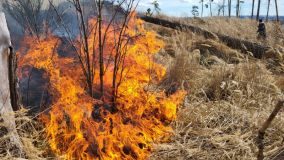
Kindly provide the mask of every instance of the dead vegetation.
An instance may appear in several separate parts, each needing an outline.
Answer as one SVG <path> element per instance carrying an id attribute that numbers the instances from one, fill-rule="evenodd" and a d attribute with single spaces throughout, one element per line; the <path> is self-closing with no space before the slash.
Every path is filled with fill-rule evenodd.
<path id="1" fill-rule="evenodd" d="M 149 25 L 160 32 L 170 32 L 163 35 L 172 35 L 164 38 L 167 47 L 161 55 L 160 59 L 165 59 L 161 62 L 171 62 L 168 66 L 169 70 L 168 77 L 173 81 L 180 83 L 180 86 L 188 90 L 188 95 L 182 108 L 180 108 L 177 121 L 172 124 L 174 129 L 172 138 L 169 143 L 161 144 L 157 144 L 155 152 L 152 154 L 150 159 L 212 159 L 256 159 L 258 151 L 256 139 L 259 129 L 271 113 L 278 101 L 283 99 L 284 76 L 279 72 L 283 72 L 283 67 L 278 67 L 283 65 L 283 57 L 284 52 L 279 51 L 279 56 L 274 55 L 268 56 L 262 59 L 255 59 L 249 51 L 245 54 L 237 50 L 232 49 L 217 41 L 211 40 L 207 40 L 200 36 L 191 33 L 187 34 L 155 26 Z M 283 117 L 284 112 L 281 110 L 266 132 L 264 140 L 264 156 L 269 159 L 277 159 L 284 150 L 283 144 L 284 122 Z M 167 51 L 174 51 L 174 57 L 167 55 Z"/>
<path id="2" fill-rule="evenodd" d="M 166 85 L 177 84 L 182 88 L 188 91 L 183 107 L 179 109 L 179 113 L 176 121 L 172 124 L 173 128 L 173 135 L 169 143 L 157 144 L 155 150 L 149 159 L 162 159 L 169 160 L 176 159 L 178 160 L 189 159 L 256 159 L 258 150 L 256 141 L 258 130 L 268 117 L 279 100 L 283 99 L 284 81 L 283 70 L 283 50 L 278 49 L 279 54 L 276 55 L 267 53 L 266 59 L 255 59 L 249 51 L 245 54 L 230 48 L 224 44 L 214 40 L 208 40 L 203 37 L 193 33 L 184 34 L 173 30 L 157 26 L 149 25 L 153 30 L 157 31 L 166 43 L 165 49 L 156 57 L 157 61 L 168 67 L 168 76 L 164 83 Z M 41 125 L 26 115 L 27 110 L 22 110 L 16 113 L 17 130 L 21 137 L 24 147 L 24 155 L 19 155 L 9 143 L 9 138 L 0 122 L 1 129 L 0 136 L 0 159 L 13 159 L 17 157 L 32 159 L 42 159 L 51 155 L 42 150 L 47 147 L 43 137 Z M 284 150 L 283 144 L 284 140 L 283 136 L 284 130 L 284 111 L 280 112 L 267 130 L 264 141 L 264 156 L 269 159 L 277 159 Z M 282 48 L 280 44 L 278 48 Z"/>
<path id="3" fill-rule="evenodd" d="M 257 38 L 257 32 L 256 34 L 258 22 L 250 20 L 251 19 L 242 19 L 242 20 L 235 18 L 230 18 L 230 19 L 222 17 L 215 17 L 213 18 L 208 18 L 204 20 L 194 19 L 180 19 L 179 21 L 184 22 L 182 23 L 196 25 L 203 28 L 215 33 L 218 33 L 247 40 L 256 42 L 260 42 Z M 267 41 L 262 43 L 269 43 L 269 45 L 274 45 L 276 41 L 276 43 L 282 45 L 284 44 L 284 31 L 282 27 L 282 30 L 280 25 L 274 22 L 267 22 L 266 25 L 268 37 Z"/>
<path id="4" fill-rule="evenodd" d="M 21 141 L 23 145 L 23 150 L 21 154 L 18 149 L 10 143 L 10 135 L 8 134 L 6 129 L 3 123 L 3 120 L 1 116 L 0 118 L 0 159 L 7 160 L 20 158 L 35 159 L 43 159 L 44 155 L 46 155 L 46 148 L 48 148 L 43 136 L 43 129 L 40 123 L 39 123 L 27 115 L 28 110 L 22 109 L 12 114 L 15 114 L 16 119 L 15 117 L 17 127 L 17 131 L 21 139 Z"/>

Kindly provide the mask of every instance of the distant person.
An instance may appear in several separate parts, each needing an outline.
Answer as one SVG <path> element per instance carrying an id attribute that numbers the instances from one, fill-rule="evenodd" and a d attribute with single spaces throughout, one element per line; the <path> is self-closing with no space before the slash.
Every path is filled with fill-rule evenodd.
<path id="1" fill-rule="evenodd" d="M 259 21 L 259 23 L 257 32 L 258 34 L 258 39 L 265 40 L 267 35 L 266 34 L 266 28 L 265 24 L 261 18 Z"/>

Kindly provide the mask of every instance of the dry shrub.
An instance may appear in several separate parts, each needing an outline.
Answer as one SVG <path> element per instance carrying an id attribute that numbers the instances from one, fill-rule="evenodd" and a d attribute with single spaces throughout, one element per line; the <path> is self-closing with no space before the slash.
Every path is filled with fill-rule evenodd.
<path id="1" fill-rule="evenodd" d="M 26 109 L 22 109 L 14 113 L 16 118 L 17 131 L 20 137 L 23 144 L 23 153 L 21 154 L 20 155 L 18 149 L 14 146 L 11 145 L 10 140 L 9 134 L 8 134 L 6 129 L 3 124 L 3 120 L 0 115 L 0 159 L 15 159 L 19 158 L 36 159 L 43 159 L 44 150 L 46 150 L 47 146 L 47 142 L 46 144 L 43 137 L 43 130 L 40 124 L 26 115 L 28 111 Z"/>

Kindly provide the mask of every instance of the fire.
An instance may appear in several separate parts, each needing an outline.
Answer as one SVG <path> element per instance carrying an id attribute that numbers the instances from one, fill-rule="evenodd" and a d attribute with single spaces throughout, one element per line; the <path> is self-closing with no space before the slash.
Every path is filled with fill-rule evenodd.
<path id="1" fill-rule="evenodd" d="M 49 91 L 52 95 L 52 103 L 51 110 L 48 114 L 41 117 L 46 127 L 46 133 L 50 146 L 54 153 L 66 159 L 146 159 L 153 149 L 152 143 L 164 141 L 168 139 L 172 130 L 169 123 L 175 120 L 178 106 L 182 101 L 185 95 L 182 90 L 168 97 L 165 95 L 164 91 L 158 90 L 152 91 L 148 88 L 160 82 L 166 73 L 166 69 L 161 65 L 154 62 L 153 57 L 163 46 L 163 42 L 156 38 L 156 33 L 144 30 L 143 22 L 133 17 L 125 32 L 128 37 L 133 37 L 129 42 L 123 41 L 124 48 L 120 51 L 124 53 L 124 62 L 119 69 L 118 79 L 120 80 L 116 104 L 118 109 L 117 113 L 112 113 L 108 110 L 109 104 L 98 99 L 90 97 L 86 91 L 86 85 L 81 67 L 77 59 L 72 56 L 67 57 L 61 56 L 57 51 L 61 43 L 60 39 L 54 36 L 50 36 L 46 39 L 38 40 L 34 37 L 26 37 L 24 44 L 20 51 L 26 54 L 20 53 L 20 67 L 28 66 L 43 70 L 48 78 L 50 86 Z M 105 62 L 106 60 L 104 79 L 105 87 L 108 91 L 105 96 L 106 98 L 111 88 L 114 65 L 114 53 L 112 49 L 115 43 L 117 33 L 111 33 L 106 39 L 104 54 Z M 88 41 L 92 44 L 88 50 L 98 50 L 98 45 L 94 40 L 94 34 L 91 32 Z M 99 82 L 99 75 L 95 73 L 94 90 L 97 90 Z M 90 19 L 89 26 L 93 25 L 97 22 Z M 94 62 L 96 65 L 96 73 L 98 73 L 98 62 Z M 115 31 L 115 27 L 109 30 Z"/>

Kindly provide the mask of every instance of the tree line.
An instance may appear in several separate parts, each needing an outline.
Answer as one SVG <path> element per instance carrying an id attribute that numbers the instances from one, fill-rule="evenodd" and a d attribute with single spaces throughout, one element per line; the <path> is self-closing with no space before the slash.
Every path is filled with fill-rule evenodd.
<path id="1" fill-rule="evenodd" d="M 222 16 L 221 15 L 225 16 L 225 12 L 227 12 L 228 18 L 233 16 L 232 9 L 234 6 L 236 9 L 235 17 L 240 17 L 241 13 L 241 6 L 246 2 L 243 0 L 235 0 L 235 6 L 233 5 L 233 1 L 231 0 L 223 0 L 222 2 L 216 3 L 218 8 L 218 16 Z M 251 19 L 257 18 L 255 19 L 258 20 L 260 19 L 261 5 L 264 2 L 261 0 L 257 0 L 257 11 L 255 16 L 255 14 L 256 0 L 252 0 L 251 11 Z M 212 3 L 216 2 L 216 0 L 200 0 L 201 8 L 201 12 L 200 16 L 203 17 L 204 15 L 204 8 L 208 8 L 209 10 L 209 15 L 212 16 L 213 16 L 212 5 Z M 268 21 L 270 9 L 271 4 L 272 4 L 271 0 L 267 0 L 267 6 L 266 21 Z M 192 13 L 194 17 L 199 16 L 199 12 L 198 11 L 199 7 L 195 5 L 192 8 Z M 274 0 L 275 7 L 276 13 L 276 20 L 279 21 L 279 16 L 278 1 L 276 0 Z M 227 11 L 226 10 L 227 7 Z"/>
<path id="2" fill-rule="evenodd" d="M 213 3 L 217 4 L 218 17 L 219 16 L 225 16 L 226 9 L 227 7 L 227 13 L 228 17 L 232 17 L 233 16 L 232 11 L 232 7 L 236 7 L 236 11 L 235 16 L 240 18 L 241 14 L 241 6 L 246 2 L 243 0 L 236 0 L 233 2 L 237 5 L 233 6 L 232 0 L 224 0 L 217 2 L 213 0 L 200 0 L 199 2 L 201 5 L 201 11 L 199 15 L 199 6 L 195 5 L 192 6 L 192 8 L 191 12 L 194 17 L 198 17 L 200 14 L 200 17 L 204 17 L 204 8 L 210 9 L 209 10 L 209 15 L 213 17 L 212 4 Z M 251 19 L 256 18 L 256 20 L 259 20 L 260 18 L 261 5 L 263 2 L 262 0 L 258 0 L 257 10 L 256 15 L 254 13 L 256 4 L 256 0 L 252 0 L 251 11 Z M 151 16 L 152 16 L 154 12 L 158 15 L 161 11 L 161 10 L 159 6 L 159 2 L 156 0 L 151 3 L 153 7 L 153 12 L 150 7 L 147 10 L 146 15 Z M 278 2 L 277 0 L 274 0 L 276 15 L 276 20 L 279 21 Z M 270 8 L 271 4 L 271 0 L 267 0 L 267 6 L 266 21 L 268 21 Z"/>

